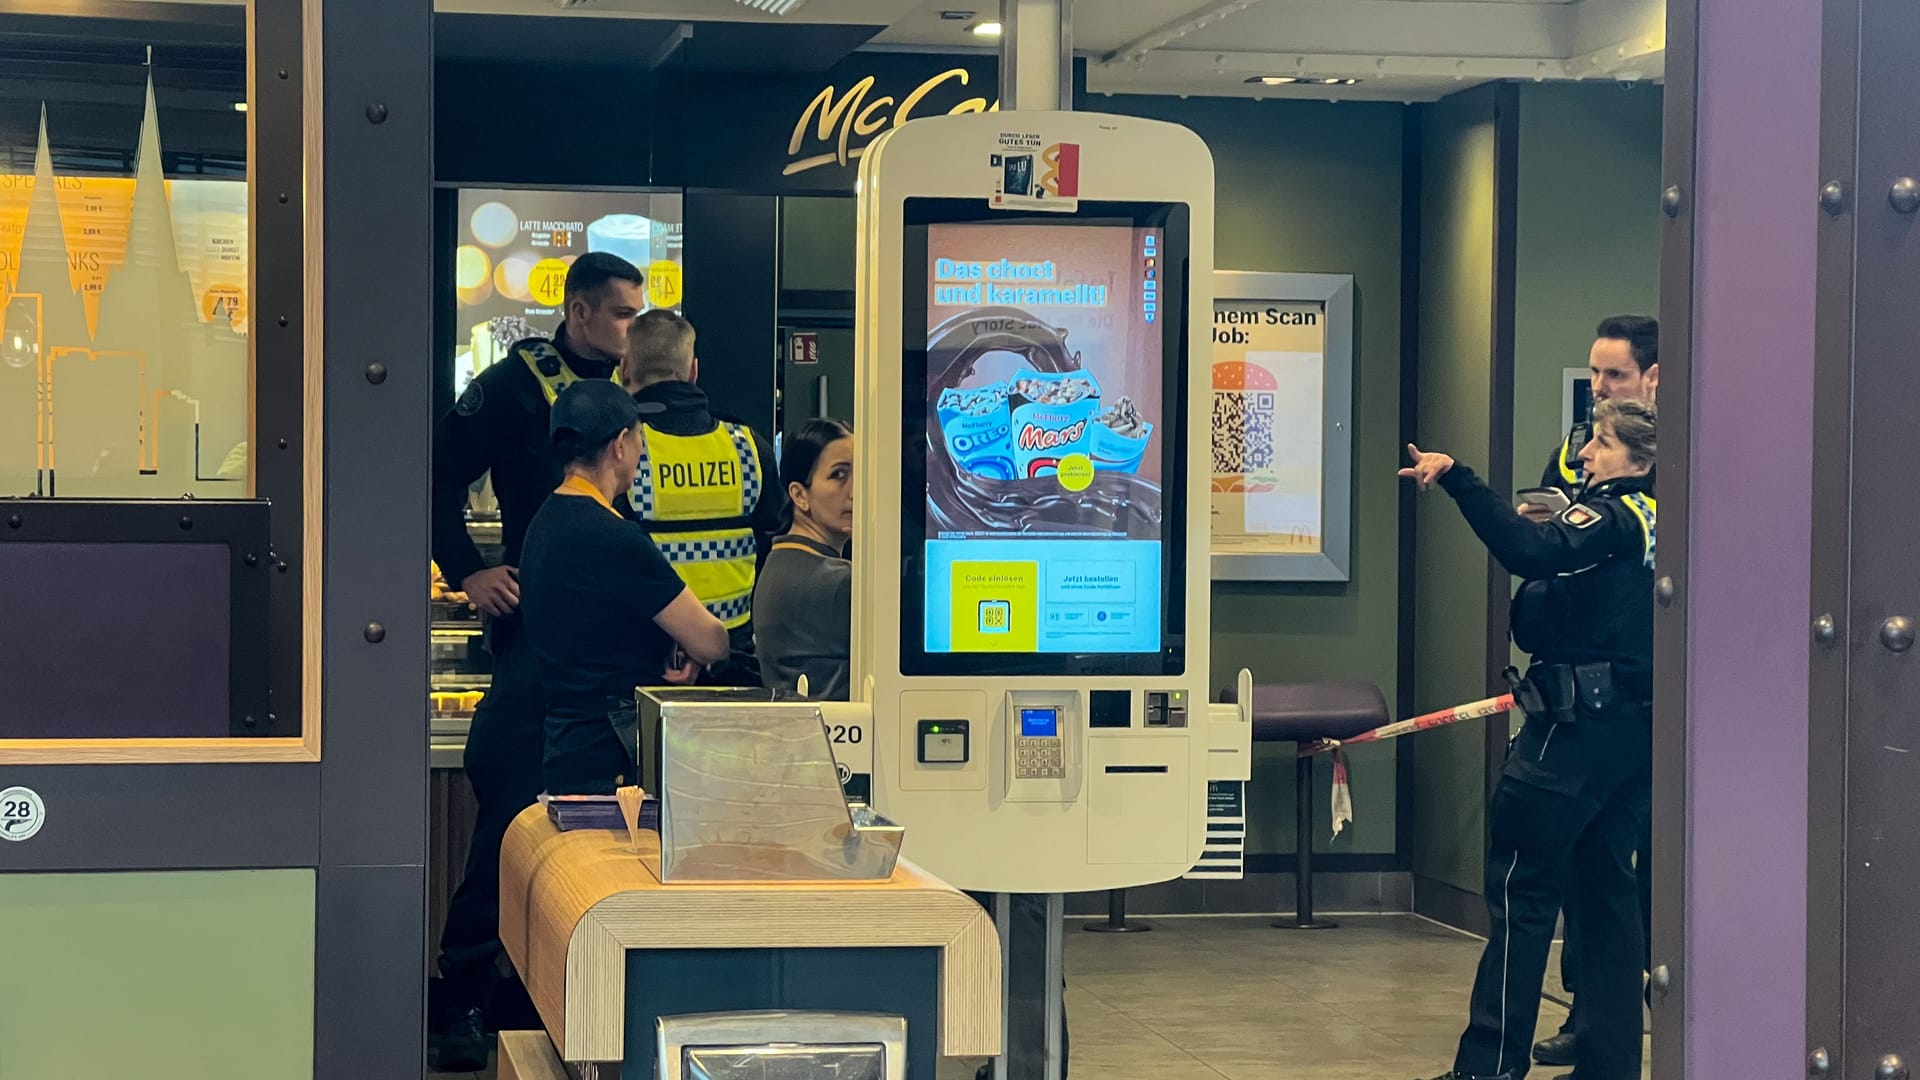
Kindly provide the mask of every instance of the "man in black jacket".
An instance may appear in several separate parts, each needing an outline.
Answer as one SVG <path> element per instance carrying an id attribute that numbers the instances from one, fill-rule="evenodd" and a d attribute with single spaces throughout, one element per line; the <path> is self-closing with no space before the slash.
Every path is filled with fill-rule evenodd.
<path id="1" fill-rule="evenodd" d="M 534 660 L 519 630 L 517 567 L 528 524 L 563 477 L 549 442 L 549 408 L 561 389 L 575 380 L 617 378 L 629 326 L 646 305 L 644 273 L 616 255 L 592 252 L 575 260 L 565 280 L 564 321 L 551 341 L 532 337 L 515 344 L 500 362 L 479 373 L 435 428 L 431 505 L 432 554 L 441 572 L 487 619 L 488 647 L 494 658 L 492 682 L 471 723 L 463 765 L 480 807 L 463 882 L 452 898 L 441 942 L 443 1004 L 438 1066 L 443 1071 L 476 1072 L 487 1064 L 486 1012 L 498 976 L 498 861 L 504 833 L 515 816 L 535 801 L 541 789 L 543 701 Z M 465 512 L 470 486 L 489 472 L 501 512 L 504 549 L 503 565 L 487 567 L 466 529 Z"/>

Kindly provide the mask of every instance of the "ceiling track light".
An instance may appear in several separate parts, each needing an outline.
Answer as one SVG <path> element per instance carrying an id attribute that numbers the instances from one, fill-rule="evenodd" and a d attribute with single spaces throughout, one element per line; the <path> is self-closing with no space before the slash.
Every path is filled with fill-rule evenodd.
<path id="1" fill-rule="evenodd" d="M 1286 75 L 1252 76 L 1244 80 L 1245 84 L 1272 86 L 1300 84 L 1304 85 L 1347 86 L 1357 85 L 1361 80 L 1354 77 L 1310 77 Z"/>

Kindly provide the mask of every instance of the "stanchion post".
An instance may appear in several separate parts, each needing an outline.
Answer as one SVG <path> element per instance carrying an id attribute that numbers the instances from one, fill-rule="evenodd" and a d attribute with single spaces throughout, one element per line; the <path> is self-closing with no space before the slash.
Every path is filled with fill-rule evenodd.
<path id="1" fill-rule="evenodd" d="M 1271 924 L 1276 928 L 1314 930 L 1337 928 L 1338 922 L 1318 918 L 1314 917 L 1312 891 L 1312 849 L 1314 778 L 1312 756 L 1298 756 L 1296 766 L 1296 909 L 1293 919 L 1277 919 Z"/>
<path id="2" fill-rule="evenodd" d="M 1151 931 L 1152 927 L 1148 924 L 1126 921 L 1126 889 L 1111 889 L 1108 894 L 1108 915 L 1105 922 L 1092 922 L 1087 924 L 1084 929 L 1090 932 L 1103 933 L 1135 933 Z"/>

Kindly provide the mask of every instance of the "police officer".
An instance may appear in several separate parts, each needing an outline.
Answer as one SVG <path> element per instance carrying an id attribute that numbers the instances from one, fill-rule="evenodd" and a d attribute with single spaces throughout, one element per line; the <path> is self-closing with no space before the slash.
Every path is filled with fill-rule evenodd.
<path id="1" fill-rule="evenodd" d="M 1594 404 L 1613 398 L 1654 401 L 1659 377 L 1657 319 L 1642 315 L 1609 316 L 1599 322 L 1589 358 L 1590 394 Z M 1586 481 L 1579 454 L 1591 437 L 1591 423 L 1583 421 L 1575 423 L 1561 445 L 1550 454 L 1539 486 L 1557 488 L 1573 500 Z M 1527 503 L 1520 511 L 1532 521 L 1546 521 L 1554 515 L 1548 507 Z"/>
<path id="2" fill-rule="evenodd" d="M 1591 395 L 1594 403 L 1610 399 L 1654 401 L 1658 382 L 1658 322 L 1644 315 L 1621 315 L 1604 318 L 1597 327 L 1589 361 Z M 1536 1044 L 1533 1053 L 1537 1063 L 1567 1067 L 1575 1063 L 1574 1035 L 1578 1012 L 1578 949 L 1566 948 L 1561 959 L 1562 984 L 1571 996 L 1568 1019 L 1558 1033 Z M 1583 421 L 1575 425 L 1559 448 L 1550 455 L 1539 486 L 1558 488 L 1571 499 L 1577 499 L 1586 479 L 1578 454 L 1591 436 L 1591 425 Z M 1650 934 L 1651 909 L 1651 835 L 1642 838 L 1636 864 L 1644 931 Z M 1551 519 L 1554 511 L 1540 504 L 1522 504 L 1520 512 L 1530 520 L 1543 521 Z M 1570 940 L 1579 934 L 1576 916 L 1567 915 L 1566 934 Z M 1650 953 L 1642 962 L 1650 963 Z"/>
<path id="3" fill-rule="evenodd" d="M 441 942 L 442 1001 L 438 1067 L 444 1071 L 476 1071 L 486 1066 L 486 1010 L 494 990 L 498 957 L 498 862 L 503 835 L 516 814 L 536 800 L 540 790 L 544 711 L 535 661 L 519 629 L 517 569 L 528 524 L 563 477 L 549 444 L 549 412 L 558 391 L 577 379 L 616 379 L 630 324 L 645 305 L 644 274 L 628 262 L 610 254 L 589 252 L 571 265 L 564 285 L 564 320 L 552 340 L 521 340 L 500 362 L 479 373 L 435 429 L 431 506 L 432 555 L 443 572 L 487 619 L 494 670 L 490 687 L 474 714 L 463 762 L 478 803 L 478 818 L 463 881 L 452 898 Z M 505 551 L 503 565 L 487 568 L 466 529 L 464 513 L 470 486 L 488 472 L 500 506 Z"/>
<path id="4" fill-rule="evenodd" d="M 1582 1004 L 1576 1036 L 1579 1080 L 1631 1080 L 1640 1076 L 1642 1056 L 1640 970 L 1644 944 L 1632 859 L 1650 816 L 1652 591 L 1657 509 L 1650 480 L 1656 447 L 1655 413 L 1651 403 L 1613 398 L 1595 406 L 1592 437 L 1579 454 L 1588 481 L 1578 501 L 1546 523 L 1528 522 L 1472 473 L 1446 456 L 1407 448 L 1415 463 L 1400 473 L 1424 488 L 1437 482 L 1453 497 L 1473 530 L 1507 571 L 1525 579 L 1512 604 L 1513 641 L 1533 658 L 1525 679 L 1508 672 L 1526 721 L 1512 745 L 1489 809 L 1490 833 L 1485 890 L 1491 933 L 1473 986 L 1470 1022 L 1446 1080 L 1520 1080 L 1532 1066 L 1529 1054 L 1556 917 L 1565 901 L 1583 929 L 1568 946 L 1579 950 Z"/>
<path id="5" fill-rule="evenodd" d="M 632 514 L 648 528 L 660 550 L 697 597 L 728 630 L 733 646 L 729 660 L 708 670 L 700 681 L 709 685 L 758 687 L 761 681 L 752 648 L 751 601 L 758 569 L 781 526 L 781 499 L 771 442 L 743 422 L 714 415 L 700 386 L 694 327 L 680 314 L 658 308 L 635 319 L 630 330 L 624 378 L 642 412 L 643 453 L 628 500 Z"/>

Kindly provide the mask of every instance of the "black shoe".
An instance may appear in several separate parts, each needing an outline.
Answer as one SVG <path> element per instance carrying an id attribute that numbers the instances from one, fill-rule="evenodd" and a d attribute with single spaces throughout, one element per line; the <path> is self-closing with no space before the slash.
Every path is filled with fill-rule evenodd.
<path id="1" fill-rule="evenodd" d="M 1575 1051 L 1575 1035 L 1570 1032 L 1562 1032 L 1534 1044 L 1532 1052 L 1534 1060 L 1539 1064 L 1551 1066 L 1572 1066 L 1576 1064 Z"/>
<path id="2" fill-rule="evenodd" d="M 453 1018 L 440 1038 L 436 1070 L 442 1072 L 477 1072 L 486 1068 L 489 1057 L 489 1046 L 485 1028 L 485 1013 L 476 1006 Z"/>

